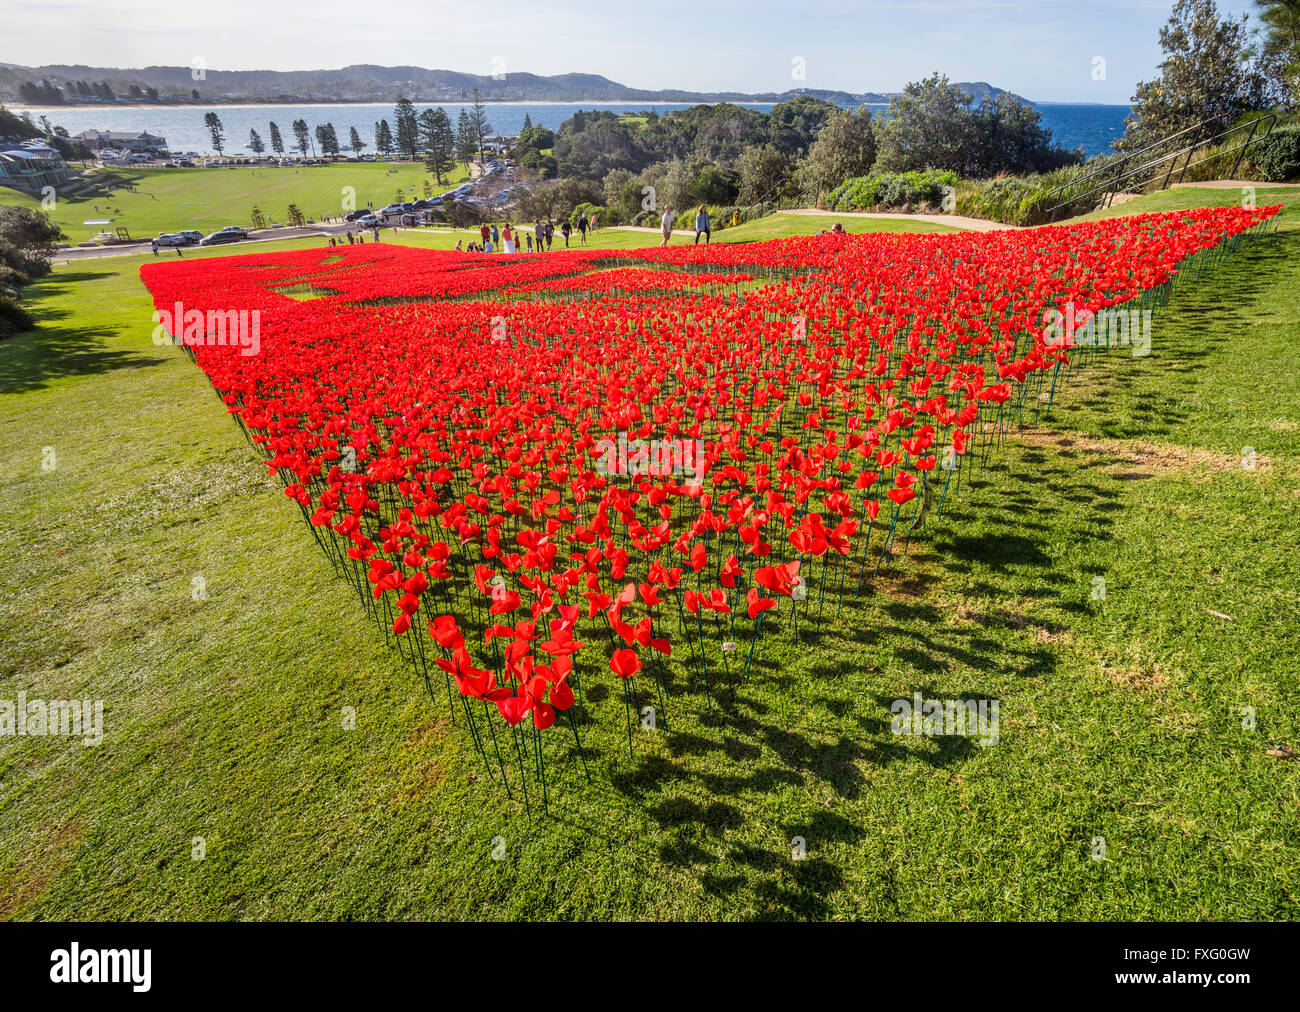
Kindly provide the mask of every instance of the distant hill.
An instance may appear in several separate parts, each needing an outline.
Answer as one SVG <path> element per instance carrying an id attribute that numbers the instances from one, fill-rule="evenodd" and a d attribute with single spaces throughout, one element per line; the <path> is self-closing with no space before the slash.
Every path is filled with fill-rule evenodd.
<path id="1" fill-rule="evenodd" d="M 888 102 L 895 93 L 858 93 L 813 89 L 794 89 L 780 93 L 698 92 L 673 89 L 649 90 L 631 88 L 595 74 L 538 75 L 521 72 L 492 76 L 406 66 L 355 65 L 333 70 L 287 71 L 228 71 L 159 66 L 129 69 L 68 65 L 24 66 L 0 62 L 0 101 L 19 101 L 19 87 L 28 81 L 39 85 L 45 80 L 67 96 L 69 84 L 106 82 L 116 103 L 147 102 L 214 104 L 228 102 L 389 102 L 403 96 L 419 102 L 469 100 L 477 88 L 485 101 L 702 102 L 778 102 L 802 95 L 822 98 L 843 106 Z M 978 101 L 1005 92 L 984 82 L 957 84 Z M 76 98 L 65 97 L 66 104 L 93 104 L 111 100 L 84 94 Z"/>

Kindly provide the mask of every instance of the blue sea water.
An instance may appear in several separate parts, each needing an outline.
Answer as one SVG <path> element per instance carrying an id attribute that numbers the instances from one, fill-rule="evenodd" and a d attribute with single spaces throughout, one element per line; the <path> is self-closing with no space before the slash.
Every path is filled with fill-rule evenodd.
<path id="1" fill-rule="evenodd" d="M 382 118 L 393 119 L 392 105 L 324 104 L 320 105 L 273 105 L 155 106 L 119 105 L 30 109 L 34 120 L 44 114 L 74 135 L 86 130 L 147 132 L 165 137 L 173 152 L 211 153 L 211 141 L 203 121 L 206 112 L 217 111 L 226 133 L 228 155 L 245 154 L 251 128 L 267 143 L 270 121 L 276 122 L 287 145 L 293 143 L 292 121 L 304 118 L 310 127 L 331 122 L 342 144 L 346 145 L 353 125 L 373 152 L 375 123 Z M 1044 126 L 1050 128 L 1055 142 L 1069 149 L 1080 148 L 1089 156 L 1108 151 L 1111 141 L 1121 135 L 1128 106 L 1036 103 Z M 616 112 L 637 112 L 652 108 L 662 115 L 689 105 L 684 103 L 494 103 L 486 106 L 493 133 L 510 135 L 518 133 L 527 114 L 534 124 L 555 129 L 578 109 L 606 109 Z M 440 103 L 455 123 L 463 106 L 455 103 Z M 771 104 L 748 104 L 752 108 L 767 112 Z"/>

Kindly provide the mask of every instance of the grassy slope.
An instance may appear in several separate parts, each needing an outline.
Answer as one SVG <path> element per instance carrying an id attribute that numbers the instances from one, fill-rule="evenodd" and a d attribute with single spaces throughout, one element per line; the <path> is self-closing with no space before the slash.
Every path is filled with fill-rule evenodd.
<path id="1" fill-rule="evenodd" d="M 288 222 L 287 206 L 295 202 L 308 218 L 342 214 L 343 187 L 354 188 L 356 207 L 381 207 L 394 200 L 397 188 L 415 187 L 404 199 L 422 198 L 424 181 L 433 177 L 421 165 L 401 163 L 344 163 L 296 168 L 255 168 L 244 167 L 177 169 L 144 168 L 115 173 L 119 175 L 143 175 L 135 191 L 116 190 L 111 194 L 72 199 L 59 197 L 50 215 L 73 243 L 90 238 L 84 220 L 112 216 L 135 237 L 185 229 L 210 230 L 229 224 L 250 224 L 253 205 L 259 206 L 271 222 Z M 0 202 L 38 207 L 41 201 L 8 188 L 0 188 Z M 435 194 L 468 178 L 463 168 L 458 165 L 452 177 L 441 186 L 433 183 Z"/>
<path id="2" fill-rule="evenodd" d="M 47 325 L 0 348 L 0 494 L 7 523 L 0 534 L 0 668 L 7 683 L 38 697 L 104 697 L 108 740 L 97 749 L 54 738 L 0 741 L 0 914 L 19 917 L 1206 917 L 1296 917 L 1300 885 L 1296 810 L 1300 768 L 1264 756 L 1269 743 L 1297 740 L 1300 439 L 1296 360 L 1300 325 L 1300 232 L 1285 229 L 1273 242 L 1242 254 L 1158 314 L 1150 358 L 1110 356 L 1075 371 L 1051 418 L 1072 445 L 1017 437 L 879 586 L 829 632 L 777 648 L 749 686 L 710 710 L 677 672 L 666 731 L 639 735 L 629 761 L 618 694 L 589 693 L 596 721 L 583 731 L 595 783 L 576 776 L 563 733 L 552 736 L 552 816 L 530 820 L 485 779 L 467 742 L 377 633 L 315 547 L 297 512 L 266 478 L 201 376 L 178 351 L 149 344 L 148 300 L 134 276 L 137 258 L 62 268 L 32 294 Z M 918 689 L 938 698 L 989 694 L 1002 700 L 1002 743 L 984 750 L 964 740 L 893 737 L 888 702 Z M 1094 836 L 1107 838 L 1107 863 L 1087 857 Z M 809 859 L 791 862 L 789 840 L 805 836 Z M 1246 444 L 1263 456 L 1253 472 L 1238 464 Z M 1242 705 L 1256 707 L 1258 730 L 1240 728 Z M 193 576 L 207 579 L 208 601 L 190 599 Z M 58 450 L 57 471 L 39 469 L 45 445 Z M 1107 580 L 1106 602 L 1089 600 L 1095 575 Z M 357 707 L 357 730 L 340 728 L 342 707 Z M 196 835 L 206 837 L 206 860 L 190 858 Z M 506 840 L 505 860 L 490 860 L 493 837 Z"/>

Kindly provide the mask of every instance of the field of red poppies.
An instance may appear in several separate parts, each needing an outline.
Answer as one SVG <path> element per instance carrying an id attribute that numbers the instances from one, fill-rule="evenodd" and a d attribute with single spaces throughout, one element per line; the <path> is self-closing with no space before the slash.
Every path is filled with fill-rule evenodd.
<path id="1" fill-rule="evenodd" d="M 872 592 L 874 580 L 908 538 L 941 522 L 945 506 L 996 451 L 1005 431 L 1049 407 L 1071 360 L 1105 345 L 1044 324 L 1055 312 L 1074 322 L 1117 307 L 1156 311 L 1174 286 L 1200 274 L 1250 236 L 1271 229 L 1277 209 L 1209 208 L 1018 232 L 929 236 L 821 236 L 743 245 L 569 252 L 507 258 L 374 245 L 142 266 L 154 302 L 302 514 L 321 548 L 477 749 L 484 772 L 529 806 L 547 803 L 547 761 L 584 767 L 584 692 L 602 681 L 623 695 L 628 751 L 641 721 L 669 723 L 677 706 L 710 706 L 719 693 L 743 693 L 768 642 L 839 621 L 844 599 Z"/>

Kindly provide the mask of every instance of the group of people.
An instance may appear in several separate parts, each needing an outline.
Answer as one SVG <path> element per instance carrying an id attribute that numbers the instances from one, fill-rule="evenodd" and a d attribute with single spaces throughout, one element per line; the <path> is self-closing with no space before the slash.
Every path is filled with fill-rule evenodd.
<path id="1" fill-rule="evenodd" d="M 531 253 L 548 251 L 552 248 L 556 232 L 563 238 L 565 248 L 569 248 L 575 228 L 567 219 L 562 221 L 558 227 L 549 218 L 546 222 L 536 219 L 531 231 L 508 222 L 499 227 L 495 224 L 482 223 L 479 230 L 480 242 L 458 240 L 455 247 L 456 251 L 493 253 L 499 251 L 508 254 L 523 252 Z M 589 215 L 584 212 L 580 214 L 576 222 L 576 231 L 582 245 L 586 245 L 589 234 L 595 234 L 599 228 L 596 214 Z"/>
<path id="2" fill-rule="evenodd" d="M 711 236 L 711 219 L 706 205 L 700 204 L 694 219 L 694 227 L 695 231 L 694 244 L 698 244 L 700 237 L 704 237 L 706 245 L 710 244 Z M 671 205 L 666 205 L 661 220 L 662 237 L 661 246 L 668 246 L 673 232 L 674 217 Z M 732 224 L 736 225 L 739 221 L 739 216 L 737 211 L 733 216 Z"/>
<path id="3" fill-rule="evenodd" d="M 355 233 L 349 230 L 342 235 L 335 235 L 331 234 L 329 237 L 329 246 L 342 245 L 346 239 L 347 244 L 359 243 L 364 244 L 366 240 L 363 230 Z M 380 242 L 378 227 L 372 228 L 373 236 L 372 242 Z M 396 229 L 394 231 L 396 235 Z"/>

